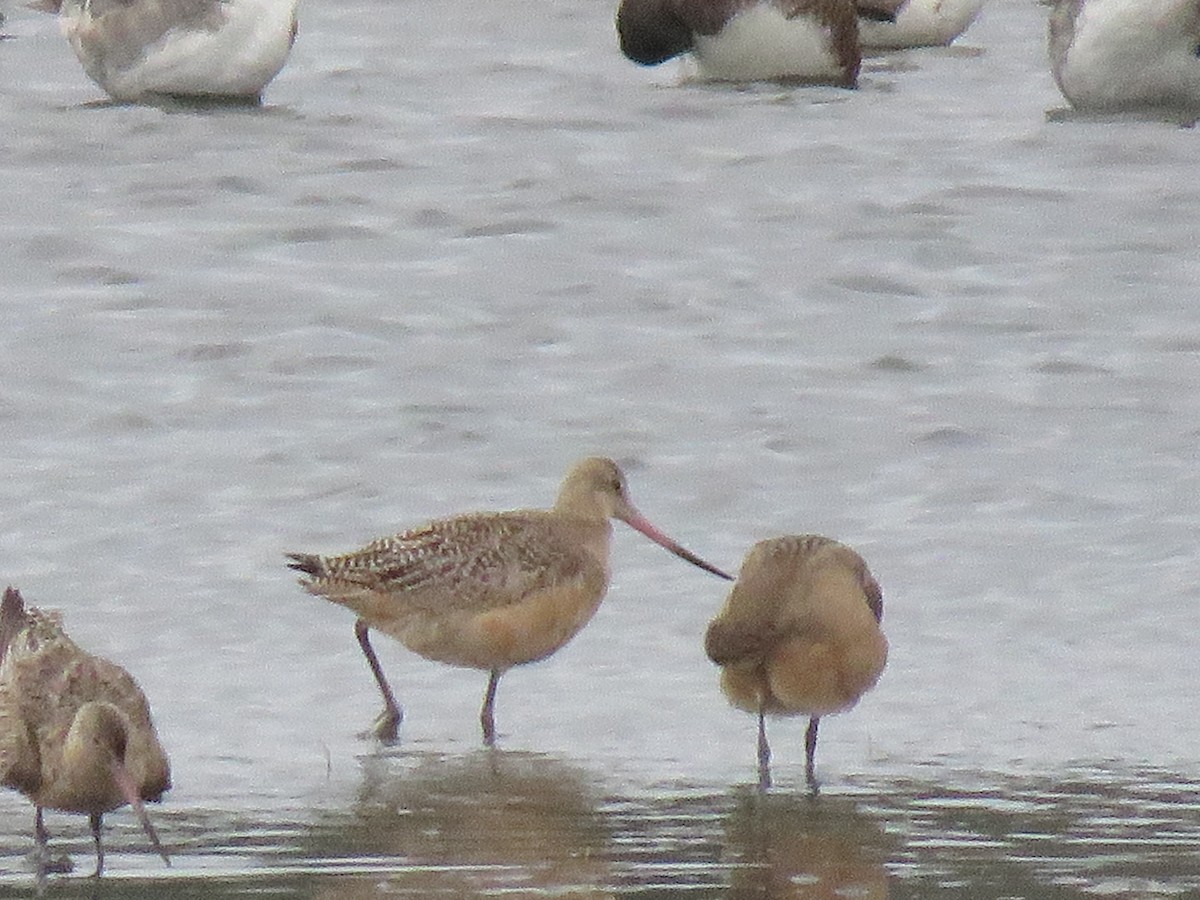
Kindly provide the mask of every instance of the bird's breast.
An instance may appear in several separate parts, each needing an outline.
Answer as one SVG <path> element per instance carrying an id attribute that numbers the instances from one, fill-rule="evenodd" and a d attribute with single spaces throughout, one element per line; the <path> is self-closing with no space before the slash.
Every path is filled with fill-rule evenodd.
<path id="1" fill-rule="evenodd" d="M 840 78 L 844 68 L 834 48 L 831 29 L 811 16 L 802 14 L 789 19 L 772 3 L 756 3 L 731 18 L 715 35 L 696 34 L 694 55 L 703 77 L 720 80 L 743 81 L 789 78 L 819 80 Z"/>

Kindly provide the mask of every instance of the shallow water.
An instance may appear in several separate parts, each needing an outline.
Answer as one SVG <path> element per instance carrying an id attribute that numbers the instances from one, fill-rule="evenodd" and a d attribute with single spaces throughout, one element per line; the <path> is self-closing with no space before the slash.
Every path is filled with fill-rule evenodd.
<path id="1" fill-rule="evenodd" d="M 4 189 L 0 406 L 0 572 L 35 603 L 62 608 L 78 641 L 126 665 L 144 685 L 175 768 L 175 788 L 153 814 L 174 861 L 166 871 L 125 811 L 111 815 L 106 896 L 545 894 L 1056 897 L 1177 895 L 1198 890 L 1196 581 L 1200 202 L 1193 131 L 1170 122 L 1065 118 L 1044 58 L 1044 8 L 1026 0 L 994 0 L 958 47 L 872 59 L 858 91 L 680 86 L 678 69 L 638 70 L 617 54 L 608 3 L 562 0 L 525 19 L 528 4 L 349 2 L 305 5 L 297 50 L 258 111 L 172 111 L 104 105 L 48 18 L 11 6 L 1 49 Z M 345 612 L 303 595 L 281 563 L 284 550 L 336 551 L 449 511 L 547 504 L 571 460 L 598 451 L 621 460 L 640 510 L 689 548 L 730 569 L 754 540 L 786 532 L 826 532 L 859 548 L 884 588 L 890 667 L 857 711 L 822 724 L 818 801 L 803 792 L 803 721 L 772 723 L 777 789 L 763 800 L 752 795 L 754 722 L 726 707 L 699 642 L 726 588 L 619 527 L 611 594 L 589 628 L 550 661 L 506 674 L 498 696 L 499 753 L 477 751 L 483 675 L 429 664 L 382 638 L 376 646 L 406 709 L 400 748 L 382 755 L 358 737 L 379 704 Z M 19 796 L 0 797 L 0 891 L 28 893 L 32 811 Z M 52 814 L 50 830 L 91 871 L 86 822 Z M 49 887 L 68 896 L 93 890 L 75 875 Z"/>
<path id="2" fill-rule="evenodd" d="M 680 781 L 630 788 L 565 759 L 534 753 L 482 750 L 460 754 L 402 753 L 363 758 L 361 783 L 335 806 L 298 810 L 294 816 L 204 810 L 166 811 L 157 818 L 175 837 L 175 864 L 169 872 L 141 857 L 114 853 L 101 894 L 120 897 L 217 897 L 254 895 L 333 898 L 388 896 L 673 896 L 852 897 L 997 896 L 1043 898 L 1082 896 L 1179 896 L 1200 890 L 1197 848 L 1200 844 L 1200 796 L 1194 782 L 1160 770 L 1067 770 L 1052 778 L 962 774 L 948 784 L 943 775 L 852 778 L 815 797 L 789 789 L 762 794 L 748 784 L 704 785 Z M 91 897 L 97 889 L 84 878 L 56 879 L 54 895 Z M 130 842 L 129 828 L 119 827 L 115 842 Z M 16 888 L 22 880 L 9 876 L 6 886 Z"/>

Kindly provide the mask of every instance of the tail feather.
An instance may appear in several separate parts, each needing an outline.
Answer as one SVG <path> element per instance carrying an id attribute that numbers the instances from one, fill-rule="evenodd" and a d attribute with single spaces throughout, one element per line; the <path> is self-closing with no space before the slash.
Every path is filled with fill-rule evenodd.
<path id="1" fill-rule="evenodd" d="M 14 638 L 25 627 L 27 620 L 23 599 L 16 588 L 9 586 L 5 591 L 0 606 L 0 662 L 2 662 Z"/>
<path id="2" fill-rule="evenodd" d="M 316 577 L 322 577 L 325 573 L 324 562 L 320 556 L 313 554 L 286 553 L 286 557 L 291 561 L 287 563 L 288 568 Z"/>

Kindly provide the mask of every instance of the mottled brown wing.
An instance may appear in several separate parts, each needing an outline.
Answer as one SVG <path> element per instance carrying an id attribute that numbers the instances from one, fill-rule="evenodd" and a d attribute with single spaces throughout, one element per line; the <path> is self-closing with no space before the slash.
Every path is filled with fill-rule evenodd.
<path id="1" fill-rule="evenodd" d="M 840 546 L 834 541 L 819 534 L 792 535 L 761 541 L 752 548 L 744 561 L 738 578 L 720 615 L 710 624 L 706 637 L 706 652 L 713 661 L 723 665 L 762 660 L 784 639 L 804 632 L 808 625 L 805 616 L 787 613 L 789 599 L 800 584 L 811 559 Z"/>
<path id="2" fill-rule="evenodd" d="M 478 611 L 510 605 L 536 591 L 589 574 L 599 566 L 579 548 L 577 531 L 592 523 L 571 524 L 538 511 L 487 514 L 472 514 L 439 520 L 410 531 L 376 540 L 353 554 L 322 558 L 322 572 L 306 584 L 310 591 L 336 601 L 363 591 L 397 597 L 410 607 L 443 610 L 460 608 Z"/>
<path id="3" fill-rule="evenodd" d="M 157 802 L 171 786 L 169 759 L 159 743 L 152 721 L 149 703 L 137 682 L 123 667 L 104 658 L 80 651 L 61 661 L 64 690 L 74 705 L 72 716 L 83 704 L 96 701 L 113 704 L 125 714 L 130 724 L 126 761 L 142 799 Z"/>
<path id="4" fill-rule="evenodd" d="M 69 655 L 79 650 L 56 626 L 55 621 L 34 608 L 25 612 L 25 625 L 11 639 L 0 670 L 0 774 L 5 784 L 23 791 L 36 790 L 45 775 L 47 765 L 53 766 L 53 761 L 41 759 L 42 746 L 60 747 L 77 707 L 61 698 L 59 690 L 63 670 Z"/>
<path id="5" fill-rule="evenodd" d="M 18 692 L 8 679 L 0 679 L 0 783 L 6 786 L 28 794 L 39 790 L 42 778 L 42 768 L 35 733 L 23 714 Z"/>
<path id="6" fill-rule="evenodd" d="M 68 731 L 78 711 L 87 703 L 103 701 L 119 708 L 128 718 L 131 729 L 128 736 L 127 763 L 144 799 L 157 800 L 170 786 L 169 763 L 155 735 L 148 702 L 134 678 L 119 665 L 85 651 L 62 634 L 59 640 L 44 645 L 15 661 L 6 679 L 0 680 L 5 690 L 0 697 L 12 696 L 35 753 L 46 754 L 39 760 L 42 773 L 62 762 L 54 756 L 61 751 Z"/>

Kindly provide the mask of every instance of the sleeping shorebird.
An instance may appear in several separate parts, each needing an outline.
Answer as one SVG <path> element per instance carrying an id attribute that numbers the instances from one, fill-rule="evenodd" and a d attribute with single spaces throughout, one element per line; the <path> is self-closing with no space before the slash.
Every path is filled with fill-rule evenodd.
<path id="1" fill-rule="evenodd" d="M 156 851 L 170 864 L 145 810 L 143 801 L 158 801 L 171 786 L 168 760 L 156 737 L 147 701 L 133 678 L 121 667 L 84 651 L 64 633 L 59 615 L 25 606 L 18 591 L 8 587 L 0 604 L 0 782 L 19 791 L 34 803 L 39 873 L 44 875 L 49 861 L 48 838 L 43 819 L 44 808 L 88 814 L 96 849 L 96 877 L 103 873 L 102 815 L 127 804 L 133 808 Z"/>
<path id="2" fill-rule="evenodd" d="M 297 30 L 296 9 L 298 0 L 36 0 L 31 6 L 59 14 L 62 28 L 88 76 L 119 102 L 143 102 L 172 98 L 250 104 L 260 103 L 262 91 L 281 69 L 291 49 Z"/>
<path id="3" fill-rule="evenodd" d="M 982 8 L 984 0 L 905 0 L 895 10 L 894 21 L 873 21 L 861 20 L 859 26 L 860 42 L 864 50 L 885 50 L 918 47 L 948 46 L 973 23 Z"/>
<path id="4" fill-rule="evenodd" d="M 1196 0 L 1057 0 L 1049 18 L 1048 40 L 1051 71 L 1063 95 L 1076 109 L 1112 112 L 1159 108 L 1200 112 L 1200 2 Z"/>
<path id="5" fill-rule="evenodd" d="M 765 729 L 766 715 L 809 715 L 810 721 L 806 735 L 806 778 L 811 790 L 817 790 L 814 765 L 819 717 L 849 710 L 876 683 L 886 664 L 888 644 L 879 626 L 882 614 L 882 592 L 860 556 L 848 547 L 820 535 L 786 536 L 758 543 L 747 553 L 737 580 L 720 614 L 710 623 L 705 640 L 706 654 L 721 667 L 721 687 L 733 705 L 758 715 L 758 760 L 760 788 L 770 787 L 770 752 Z"/>
<path id="6" fill-rule="evenodd" d="M 358 551 L 339 556 L 289 554 L 289 567 L 308 576 L 300 582 L 309 592 L 349 608 L 358 616 L 354 631 L 386 703 L 374 729 L 381 741 L 394 742 L 402 714 L 369 641 L 369 628 L 377 628 L 427 659 L 490 672 L 480 719 L 485 745 L 495 744 L 493 703 L 499 679 L 508 668 L 544 659 L 566 644 L 593 617 L 609 585 L 610 519 L 619 519 L 686 561 L 728 580 L 732 578 L 669 539 L 639 514 L 628 499 L 625 477 L 612 459 L 590 458 L 578 462 L 566 475 L 553 508 L 457 515 L 374 541 Z"/>
<path id="7" fill-rule="evenodd" d="M 902 0 L 863 0 L 857 5 L 851 0 L 621 0 L 616 18 L 621 50 L 630 60 L 643 65 L 656 65 L 688 52 L 694 57 L 702 78 L 719 81 L 782 81 L 856 87 L 861 57 L 857 18 L 891 18 Z"/>

